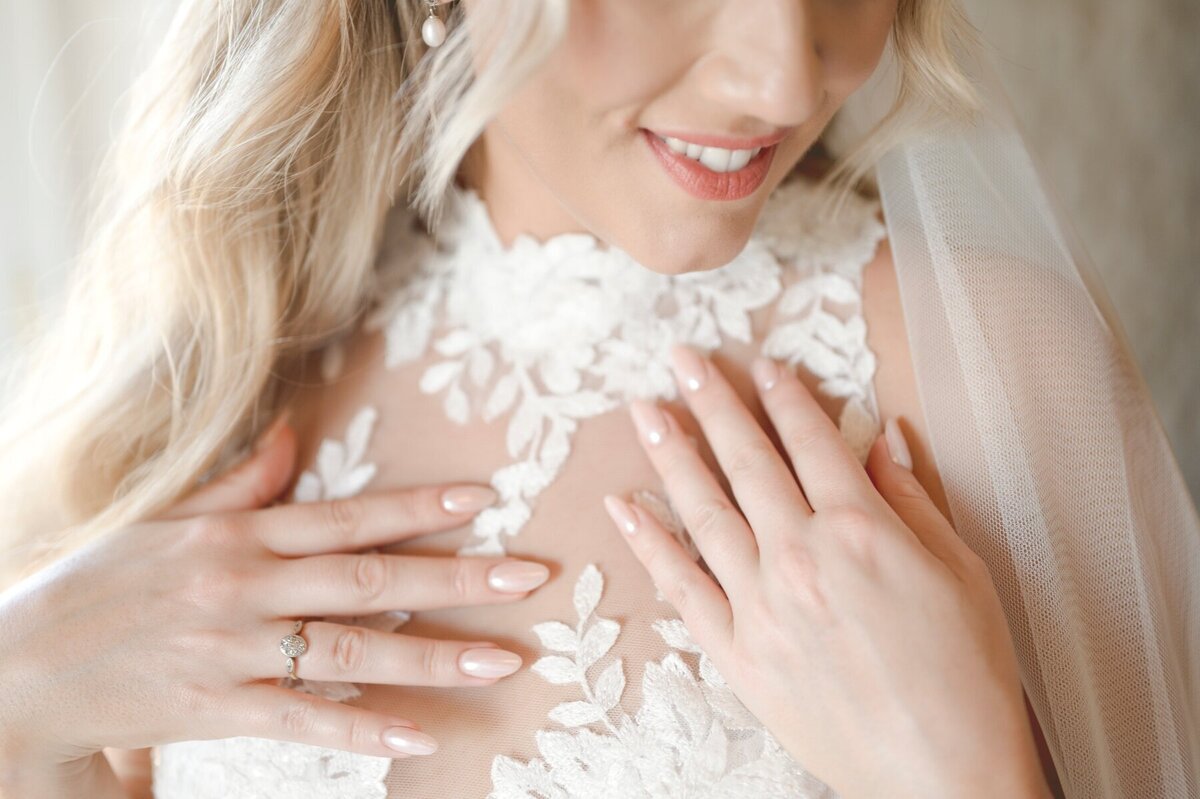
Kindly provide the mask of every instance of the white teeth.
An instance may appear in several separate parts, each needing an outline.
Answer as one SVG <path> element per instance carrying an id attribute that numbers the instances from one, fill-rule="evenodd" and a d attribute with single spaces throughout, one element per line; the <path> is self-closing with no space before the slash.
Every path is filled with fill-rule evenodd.
<path id="1" fill-rule="evenodd" d="M 688 142 L 672 137 L 659 136 L 660 140 L 664 141 L 673 152 L 684 155 L 699 162 L 712 171 L 720 173 L 736 171 L 745 167 L 751 159 L 761 151 L 762 147 L 756 147 L 752 149 L 730 150 L 722 148 L 708 147 Z"/>

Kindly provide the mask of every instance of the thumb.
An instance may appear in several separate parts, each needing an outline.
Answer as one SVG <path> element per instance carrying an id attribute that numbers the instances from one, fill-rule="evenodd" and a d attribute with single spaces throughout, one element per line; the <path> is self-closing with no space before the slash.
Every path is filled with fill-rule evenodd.
<path id="1" fill-rule="evenodd" d="M 296 435 L 288 420 L 289 412 L 286 408 L 258 438 L 248 456 L 228 471 L 201 485 L 159 517 L 165 519 L 180 519 L 207 513 L 253 509 L 267 505 L 278 496 L 291 479 L 296 455 Z"/>
<path id="2" fill-rule="evenodd" d="M 884 432 L 877 438 L 868 455 L 866 470 L 878 492 L 902 521 L 931 553 L 953 568 L 961 564 L 966 547 L 945 517 L 934 503 L 912 470 L 912 457 L 896 417 L 887 419 Z"/>

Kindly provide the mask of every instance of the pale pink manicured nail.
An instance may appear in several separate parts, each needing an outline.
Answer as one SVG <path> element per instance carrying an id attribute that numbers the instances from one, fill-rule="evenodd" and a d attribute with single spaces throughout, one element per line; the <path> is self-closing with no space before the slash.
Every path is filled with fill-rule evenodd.
<path id="1" fill-rule="evenodd" d="M 630 402 L 630 409 L 636 426 L 643 437 L 650 445 L 657 445 L 664 440 L 667 430 L 666 420 L 661 409 L 653 402 L 642 399 L 636 399 Z"/>
<path id="2" fill-rule="evenodd" d="M 395 726 L 386 729 L 383 733 L 382 738 L 386 746 L 398 752 L 419 755 L 430 754 L 436 751 L 438 747 L 436 740 L 424 733 L 407 727 Z"/>
<path id="3" fill-rule="evenodd" d="M 635 534 L 638 528 L 637 517 L 627 503 L 612 495 L 605 495 L 604 504 L 610 516 L 620 529 L 627 535 Z"/>
<path id="4" fill-rule="evenodd" d="M 459 667 L 462 672 L 471 676 L 487 678 L 506 676 L 520 668 L 522 661 L 521 657 L 516 653 L 498 648 L 476 648 L 466 650 L 461 654 L 458 661 Z"/>
<path id="5" fill-rule="evenodd" d="M 890 456 L 895 463 L 908 470 L 913 468 L 911 456 L 907 443 L 894 417 L 885 422 L 885 437 Z"/>
<path id="6" fill-rule="evenodd" d="M 676 344 L 669 350 L 673 366 L 681 382 L 691 391 L 696 391 L 704 385 L 707 377 L 707 368 L 703 359 L 692 349 L 684 345 Z"/>
<path id="7" fill-rule="evenodd" d="M 752 375 L 759 389 L 764 392 L 769 391 L 777 382 L 779 378 L 779 368 L 775 361 L 759 355 L 753 362 L 751 368 Z"/>
<path id="8" fill-rule="evenodd" d="M 446 489 L 441 496 L 442 507 L 448 512 L 459 513 L 477 512 L 493 504 L 499 496 L 491 487 L 479 485 L 461 485 Z"/>
<path id="9" fill-rule="evenodd" d="M 495 590 L 510 593 L 524 592 L 537 587 L 544 583 L 549 575 L 549 568 L 543 564 L 529 561 L 508 561 L 496 565 L 489 569 L 487 579 L 489 586 Z"/>

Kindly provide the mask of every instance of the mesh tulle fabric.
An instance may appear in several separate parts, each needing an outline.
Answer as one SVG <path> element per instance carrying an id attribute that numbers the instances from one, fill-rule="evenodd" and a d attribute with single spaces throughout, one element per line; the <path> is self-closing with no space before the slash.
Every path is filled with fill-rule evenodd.
<path id="1" fill-rule="evenodd" d="M 1200 521 L 1105 289 L 1047 190 L 1022 139 L 987 53 L 974 53 L 965 63 L 977 82 L 987 111 L 975 124 L 926 128 L 886 154 L 876 169 L 930 442 L 960 536 L 987 562 L 1006 611 L 1026 687 L 1069 798 L 1200 796 Z M 847 106 L 842 134 L 852 141 L 890 103 L 895 71 L 890 51 L 875 77 Z"/>
<path id="2" fill-rule="evenodd" d="M 667 343 L 680 339 L 709 351 L 765 427 L 747 367 L 761 351 L 795 366 L 861 458 L 879 431 L 874 354 L 866 344 L 860 281 L 884 234 L 875 201 L 859 200 L 838 227 L 815 224 L 811 211 L 825 197 L 806 181 L 776 188 L 750 246 L 722 271 L 670 280 L 573 234 L 501 250 L 485 208 L 470 191 L 457 196 L 441 254 L 398 213 L 381 252 L 379 301 L 359 334 L 331 351 L 320 369 L 326 381 L 294 407 L 303 471 L 291 500 L 310 501 L 423 484 L 473 481 L 505 489 L 493 511 L 502 535 L 483 513 L 461 528 L 399 542 L 385 551 L 422 555 L 464 554 L 482 541 L 499 543 L 507 554 L 548 564 L 549 582 L 516 603 L 415 611 L 397 632 L 434 638 L 494 642 L 523 656 L 524 668 L 488 687 L 450 688 L 307 682 L 299 659 L 300 689 L 415 720 L 440 743 L 435 756 L 386 760 L 291 744 L 243 739 L 176 743 L 156 748 L 156 790 L 163 799 L 230 799 L 278 795 L 394 798 L 754 797 L 758 799 L 819 799 L 833 792 L 786 753 L 737 700 L 678 627 L 678 620 L 603 509 L 602 495 L 613 492 L 646 503 L 664 491 L 622 406 L 633 396 L 658 396 L 698 435 L 667 368 Z M 585 657 L 545 632 L 554 623 L 613 640 Z M 495 388 L 515 374 L 521 383 L 517 399 L 504 406 Z M 586 660 L 585 680 L 561 681 L 565 660 Z M 539 409 L 533 429 L 552 432 L 527 445 L 528 415 Z M 568 370 L 550 356 L 583 352 Z M 357 622 L 378 628 L 389 620 L 373 616 Z M 556 424 L 571 432 L 553 447 Z M 486 408 L 508 409 L 486 421 Z M 604 707 L 601 718 L 580 704 Z M 556 408 L 573 409 L 566 422 Z"/>

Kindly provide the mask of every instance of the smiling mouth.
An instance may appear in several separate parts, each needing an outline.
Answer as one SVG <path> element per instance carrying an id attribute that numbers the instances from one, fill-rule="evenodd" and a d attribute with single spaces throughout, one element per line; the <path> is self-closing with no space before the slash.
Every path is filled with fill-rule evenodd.
<path id="1" fill-rule="evenodd" d="M 696 161 L 716 173 L 734 172 L 743 168 L 765 148 L 757 147 L 746 149 L 729 149 L 702 145 L 675 138 L 654 133 L 654 135 L 666 144 L 672 152 Z"/>
<path id="2" fill-rule="evenodd" d="M 737 150 L 698 144 L 667 136 L 642 128 L 643 137 L 661 165 L 676 184 L 695 197 L 707 200 L 734 200 L 743 198 L 755 192 L 767 177 L 778 143 L 765 146 Z"/>

